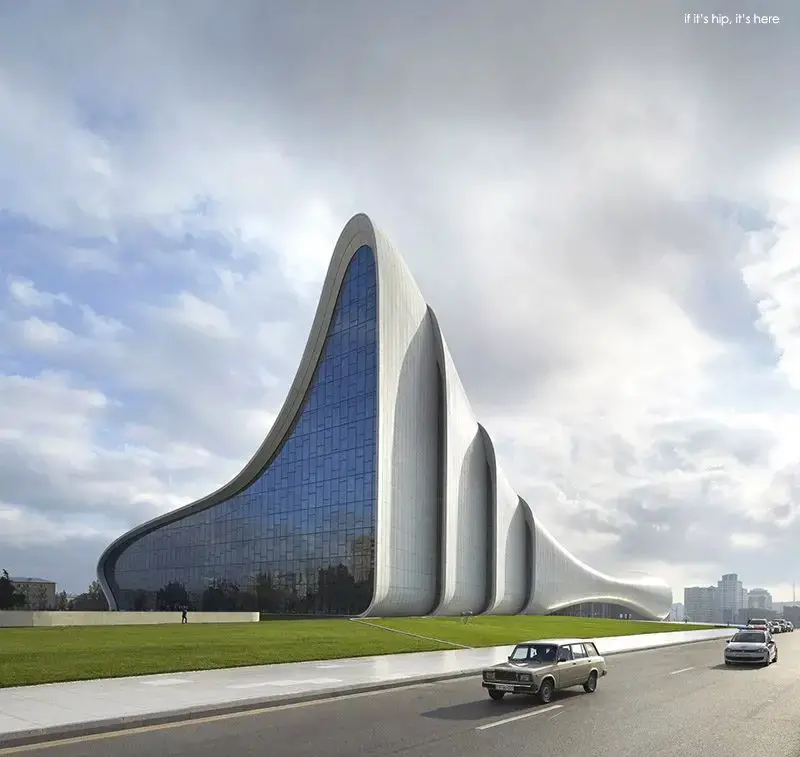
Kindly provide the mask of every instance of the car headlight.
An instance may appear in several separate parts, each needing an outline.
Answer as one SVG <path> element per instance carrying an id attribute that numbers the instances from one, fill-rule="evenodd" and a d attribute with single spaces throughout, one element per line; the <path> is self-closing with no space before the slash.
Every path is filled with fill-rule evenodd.
<path id="1" fill-rule="evenodd" d="M 532 682 L 532 675 L 530 674 L 520 674 L 518 679 L 522 682 Z"/>
<path id="2" fill-rule="evenodd" d="M 492 671 L 488 671 L 484 672 L 484 678 L 487 680 L 493 680 L 495 677 L 495 673 Z"/>

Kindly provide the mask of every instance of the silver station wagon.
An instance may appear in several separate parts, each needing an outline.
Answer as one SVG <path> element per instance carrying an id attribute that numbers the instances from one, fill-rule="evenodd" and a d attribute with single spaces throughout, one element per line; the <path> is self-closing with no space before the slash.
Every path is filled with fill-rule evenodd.
<path id="1" fill-rule="evenodd" d="M 557 690 L 578 686 L 583 686 L 585 692 L 592 693 L 596 690 L 598 679 L 606 675 L 607 669 L 605 661 L 592 641 L 581 639 L 550 639 L 524 642 L 517 644 L 507 661 L 483 670 L 482 685 L 493 700 L 500 700 L 507 694 L 522 694 L 537 697 L 543 703 L 549 703 Z"/>

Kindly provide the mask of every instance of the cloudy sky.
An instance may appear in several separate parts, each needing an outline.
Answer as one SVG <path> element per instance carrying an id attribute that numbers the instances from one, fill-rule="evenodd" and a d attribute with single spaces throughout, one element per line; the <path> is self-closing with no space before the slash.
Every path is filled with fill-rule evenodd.
<path id="1" fill-rule="evenodd" d="M 684 13 L 712 11 L 699 3 L 590 2 L 381 0 L 118 3 L 0 3 L 0 564 L 14 574 L 51 576 L 70 592 L 86 588 L 103 546 L 136 523 L 208 493 L 234 475 L 263 439 L 295 373 L 333 244 L 352 213 L 368 212 L 405 256 L 439 318 L 477 415 L 497 441 L 509 477 L 560 539 L 580 557 L 610 571 L 647 570 L 666 576 L 681 599 L 684 584 L 710 583 L 729 570 L 785 599 L 800 572 L 800 232 L 800 12 L 793 1 L 758 4 L 781 21 L 767 26 L 684 24 Z"/>

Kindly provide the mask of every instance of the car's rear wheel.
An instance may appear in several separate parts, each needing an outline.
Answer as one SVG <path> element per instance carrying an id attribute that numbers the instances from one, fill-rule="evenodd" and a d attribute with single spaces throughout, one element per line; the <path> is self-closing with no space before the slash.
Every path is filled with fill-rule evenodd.
<path id="1" fill-rule="evenodd" d="M 505 697 L 505 692 L 499 691 L 493 689 L 489 689 L 488 692 L 491 699 L 497 701 L 501 700 Z"/>
<path id="2" fill-rule="evenodd" d="M 550 679 L 545 679 L 540 686 L 538 693 L 538 698 L 543 704 L 547 704 L 552 701 L 555 690 L 553 683 Z"/>
<path id="3" fill-rule="evenodd" d="M 596 691 L 598 679 L 596 671 L 592 671 L 589 676 L 586 682 L 583 684 L 583 688 L 586 693 L 593 693 Z"/>

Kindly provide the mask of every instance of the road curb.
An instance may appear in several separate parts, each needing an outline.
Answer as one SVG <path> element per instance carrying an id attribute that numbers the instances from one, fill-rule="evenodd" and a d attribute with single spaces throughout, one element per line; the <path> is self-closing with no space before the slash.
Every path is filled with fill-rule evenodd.
<path id="1" fill-rule="evenodd" d="M 725 638 L 730 634 L 726 633 L 713 637 L 687 640 L 679 642 L 663 643 L 644 646 L 634 650 L 621 650 L 614 652 L 601 652 L 602 656 L 607 657 L 622 654 L 633 654 L 637 652 L 650 651 L 661 649 L 671 648 L 677 646 L 683 646 L 691 644 L 715 642 Z M 594 639 L 596 645 L 599 639 Z"/>
<path id="2" fill-rule="evenodd" d="M 6 737 L 0 736 L 0 750 L 38 744 L 44 744 L 75 738 L 107 734 L 123 731 L 241 713 L 246 714 L 258 710 L 268 710 L 283 706 L 333 699 L 354 695 L 408 687 L 421 684 L 442 682 L 477 676 L 482 672 L 484 666 L 456 672 L 413 676 L 371 683 L 337 687 L 308 693 L 269 696 L 223 704 L 204 705 L 180 708 L 171 711 L 104 719 L 58 726 L 30 729 Z M 717 638 L 705 638 L 666 644 L 660 643 L 633 650 L 622 650 L 604 653 L 606 657 L 647 651 L 696 643 L 717 641 Z"/>

